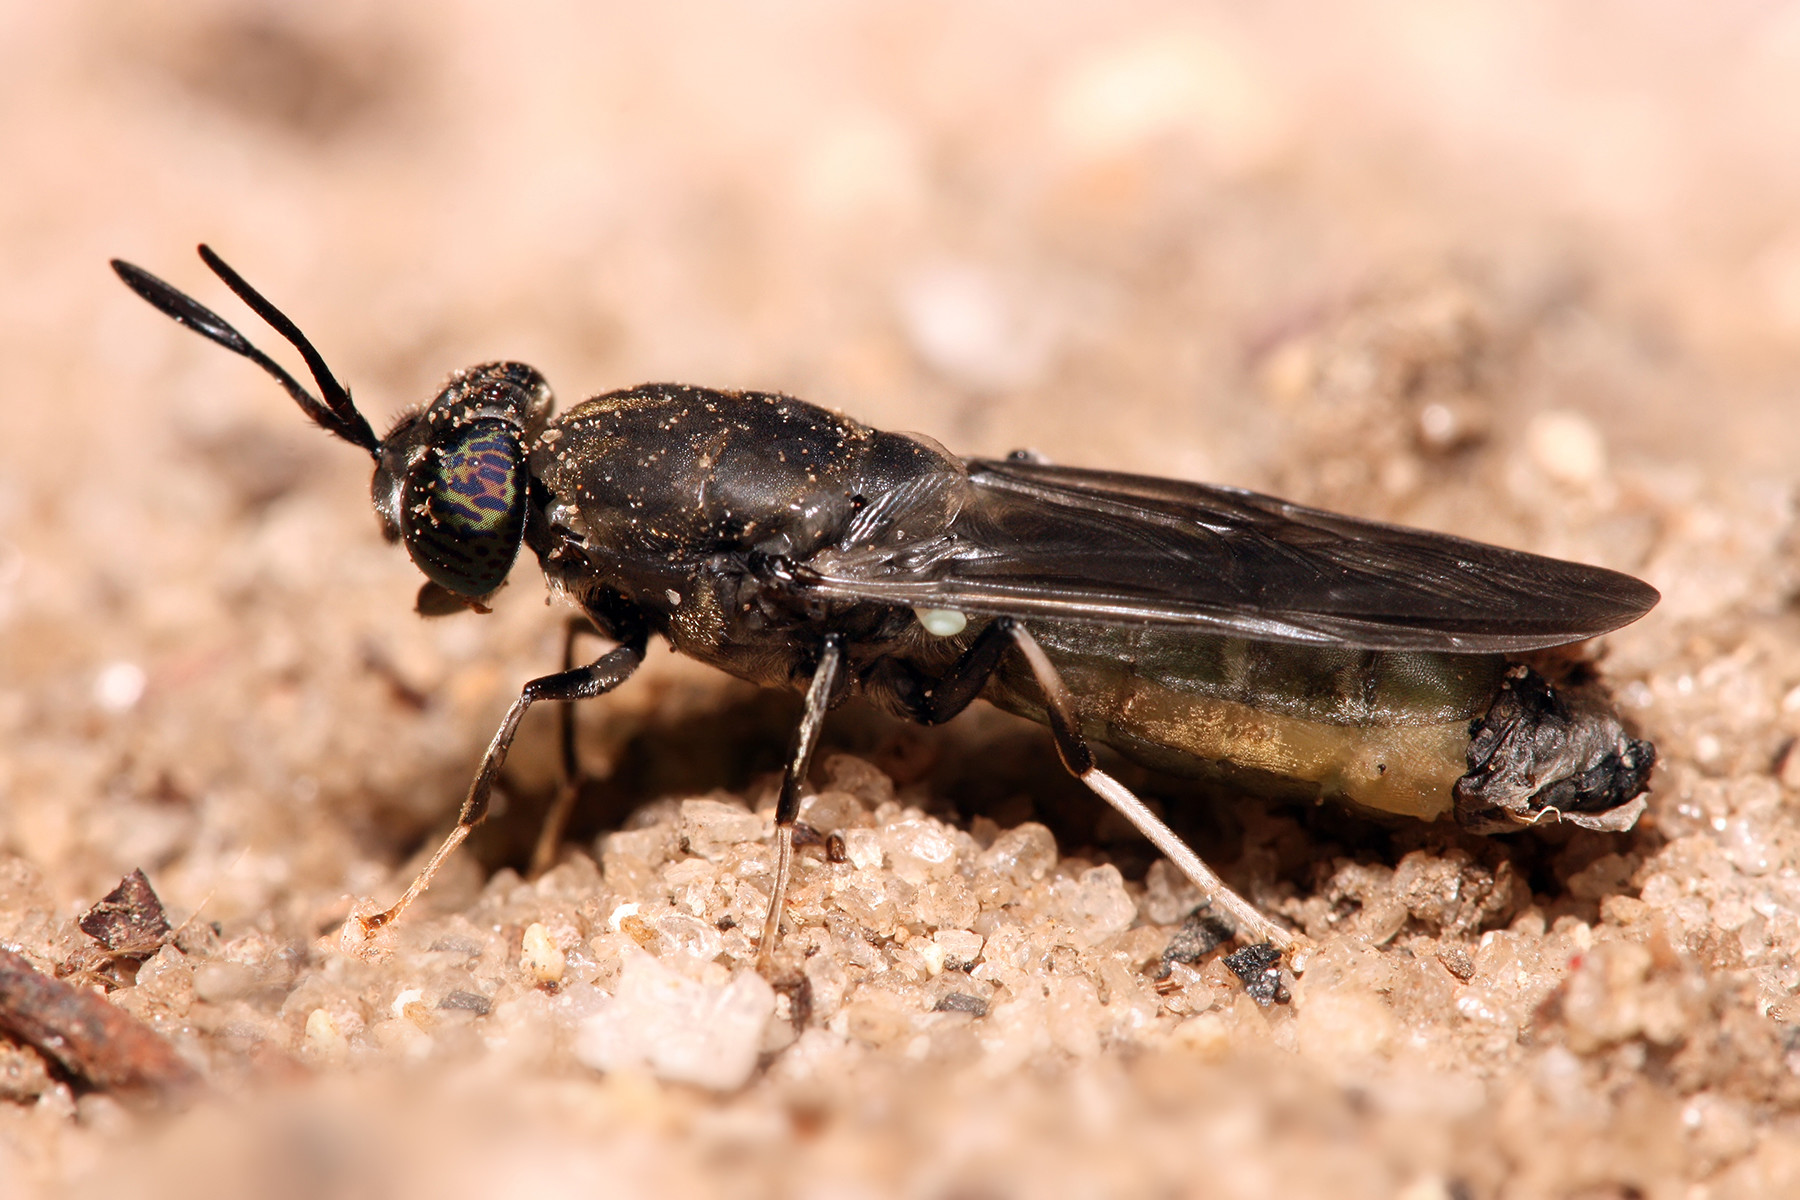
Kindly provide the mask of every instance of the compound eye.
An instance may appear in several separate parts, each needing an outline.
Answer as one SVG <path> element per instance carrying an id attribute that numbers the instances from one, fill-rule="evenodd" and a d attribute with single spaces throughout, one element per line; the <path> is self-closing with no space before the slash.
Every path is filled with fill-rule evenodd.
<path id="1" fill-rule="evenodd" d="M 430 580 L 459 595 L 474 598 L 490 594 L 505 581 L 521 545 L 525 523 L 528 488 L 525 454 L 512 424 L 499 419 L 483 418 L 447 430 L 408 471 L 401 498 L 402 533 L 411 558 Z"/>

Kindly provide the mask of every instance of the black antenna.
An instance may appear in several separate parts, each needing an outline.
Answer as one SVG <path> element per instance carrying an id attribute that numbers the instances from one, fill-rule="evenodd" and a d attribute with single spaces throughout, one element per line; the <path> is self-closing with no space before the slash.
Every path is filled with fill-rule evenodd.
<path id="1" fill-rule="evenodd" d="M 301 354 L 324 396 L 321 400 L 225 320 L 183 292 L 141 268 L 117 258 L 110 262 L 115 272 L 133 292 L 172 319 L 220 345 L 255 362 L 279 382 L 300 407 L 317 425 L 379 457 L 381 441 L 352 402 L 348 389 L 337 381 L 316 349 L 292 321 L 252 287 L 207 246 L 199 246 L 200 258 L 254 311 Z"/>

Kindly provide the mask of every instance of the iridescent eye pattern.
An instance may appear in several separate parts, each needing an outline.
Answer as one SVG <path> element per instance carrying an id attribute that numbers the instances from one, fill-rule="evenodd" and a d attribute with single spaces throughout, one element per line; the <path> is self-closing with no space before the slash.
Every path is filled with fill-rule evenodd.
<path id="1" fill-rule="evenodd" d="M 526 486 L 523 449 L 509 425 L 498 419 L 479 419 L 449 433 L 442 443 L 433 447 L 407 477 L 402 507 L 405 539 L 413 560 L 431 580 L 461 595 L 478 598 L 498 588 L 510 570 L 522 540 L 525 517 Z"/>

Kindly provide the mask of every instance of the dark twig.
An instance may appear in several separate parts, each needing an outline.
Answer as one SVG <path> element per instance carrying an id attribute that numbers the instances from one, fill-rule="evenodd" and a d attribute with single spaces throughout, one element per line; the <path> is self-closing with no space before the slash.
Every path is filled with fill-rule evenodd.
<path id="1" fill-rule="evenodd" d="M 18 954 L 0 948 L 0 1031 L 39 1050 L 73 1075 L 99 1089 L 150 1092 L 170 1098 L 196 1089 L 201 1077 L 161 1036 L 99 995 L 45 975 Z"/>

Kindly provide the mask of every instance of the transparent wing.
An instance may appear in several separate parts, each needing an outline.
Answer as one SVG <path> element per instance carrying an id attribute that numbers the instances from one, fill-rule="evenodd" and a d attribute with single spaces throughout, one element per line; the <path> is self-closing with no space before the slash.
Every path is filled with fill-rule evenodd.
<path id="1" fill-rule="evenodd" d="M 970 460 L 968 499 L 954 521 L 937 535 L 900 546 L 849 545 L 815 556 L 801 568 L 804 580 L 824 595 L 920 607 L 1067 620 L 1190 626 L 1256 639 L 1380 649 L 1496 653 L 1517 652 L 1582 640 L 1625 625 L 1646 613 L 1660 598 L 1655 589 L 1627 575 L 1438 534 L 1338 515 L 1238 489 L 1024 462 Z"/>

